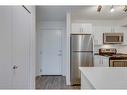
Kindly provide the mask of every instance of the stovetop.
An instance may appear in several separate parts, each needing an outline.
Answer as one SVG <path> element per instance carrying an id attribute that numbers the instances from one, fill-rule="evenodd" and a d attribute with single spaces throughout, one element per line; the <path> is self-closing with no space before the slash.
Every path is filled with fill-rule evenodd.
<path id="1" fill-rule="evenodd" d="M 112 58 L 127 58 L 127 54 L 121 53 L 117 53 L 117 49 L 115 48 L 110 48 L 108 49 L 104 48 L 100 48 L 99 51 L 98 55 L 105 56 Z"/>

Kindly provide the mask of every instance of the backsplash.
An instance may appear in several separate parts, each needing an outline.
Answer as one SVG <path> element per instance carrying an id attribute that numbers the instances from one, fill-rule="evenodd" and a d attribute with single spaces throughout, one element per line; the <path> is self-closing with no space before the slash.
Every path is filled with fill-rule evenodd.
<path id="1" fill-rule="evenodd" d="M 117 53 L 127 53 L 127 45 L 105 45 L 99 46 L 101 45 L 97 45 L 95 46 L 94 47 L 94 52 L 98 53 L 100 48 L 116 48 L 117 49 Z"/>

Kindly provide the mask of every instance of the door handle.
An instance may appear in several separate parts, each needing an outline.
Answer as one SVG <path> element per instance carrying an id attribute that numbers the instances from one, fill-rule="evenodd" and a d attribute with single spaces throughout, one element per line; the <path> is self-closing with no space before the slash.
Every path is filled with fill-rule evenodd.
<path id="1" fill-rule="evenodd" d="M 19 67 L 15 65 L 14 64 L 13 69 L 17 69 Z"/>

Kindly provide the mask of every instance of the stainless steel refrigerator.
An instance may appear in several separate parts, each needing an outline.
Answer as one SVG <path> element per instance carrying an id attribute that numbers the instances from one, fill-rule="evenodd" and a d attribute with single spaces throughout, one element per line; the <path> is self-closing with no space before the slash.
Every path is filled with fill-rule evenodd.
<path id="1" fill-rule="evenodd" d="M 71 49 L 71 51 L 70 55 L 71 53 L 71 58 L 70 71 L 70 75 L 71 85 L 75 85 L 80 84 L 80 78 L 81 80 L 80 75 L 79 67 L 92 67 L 93 65 L 93 36 L 90 34 L 71 34 L 71 47 L 70 45 Z"/>

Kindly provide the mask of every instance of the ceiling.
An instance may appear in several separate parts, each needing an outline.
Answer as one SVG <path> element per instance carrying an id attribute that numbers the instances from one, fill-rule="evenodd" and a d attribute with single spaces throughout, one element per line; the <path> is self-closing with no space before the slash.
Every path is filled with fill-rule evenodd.
<path id="1" fill-rule="evenodd" d="M 102 6 L 102 8 L 100 12 L 97 12 L 97 7 L 99 6 L 95 5 L 93 6 L 89 6 L 75 7 L 72 8 L 72 18 L 75 19 L 107 19 L 105 20 L 116 19 L 114 20 L 118 19 L 122 19 L 126 17 L 127 17 L 127 12 L 125 12 L 123 11 L 124 7 L 125 6 L 117 6 L 119 5 L 115 6 L 114 7 L 115 11 L 111 13 L 110 10 L 112 5 Z"/>
<path id="2" fill-rule="evenodd" d="M 66 18 L 66 12 L 68 9 L 68 7 L 60 6 L 38 6 L 36 7 L 36 11 L 37 17 L 36 15 L 37 21 L 64 21 Z"/>
<path id="3" fill-rule="evenodd" d="M 97 5 L 93 5 L 89 6 L 91 5 L 87 6 L 87 5 L 85 6 L 37 6 L 36 11 L 37 15 L 36 18 L 37 16 L 37 21 L 65 21 L 66 19 L 66 12 L 70 10 L 71 10 L 72 15 L 72 19 L 87 19 L 102 20 L 102 19 L 105 20 L 111 20 L 111 19 L 113 20 L 122 19 L 126 17 L 127 17 L 127 12 L 124 12 L 123 10 L 124 6 L 115 5 L 114 7 L 115 11 L 111 13 L 110 11 L 111 5 L 106 5 L 102 6 L 102 9 L 100 13 L 98 12 L 97 11 Z"/>

